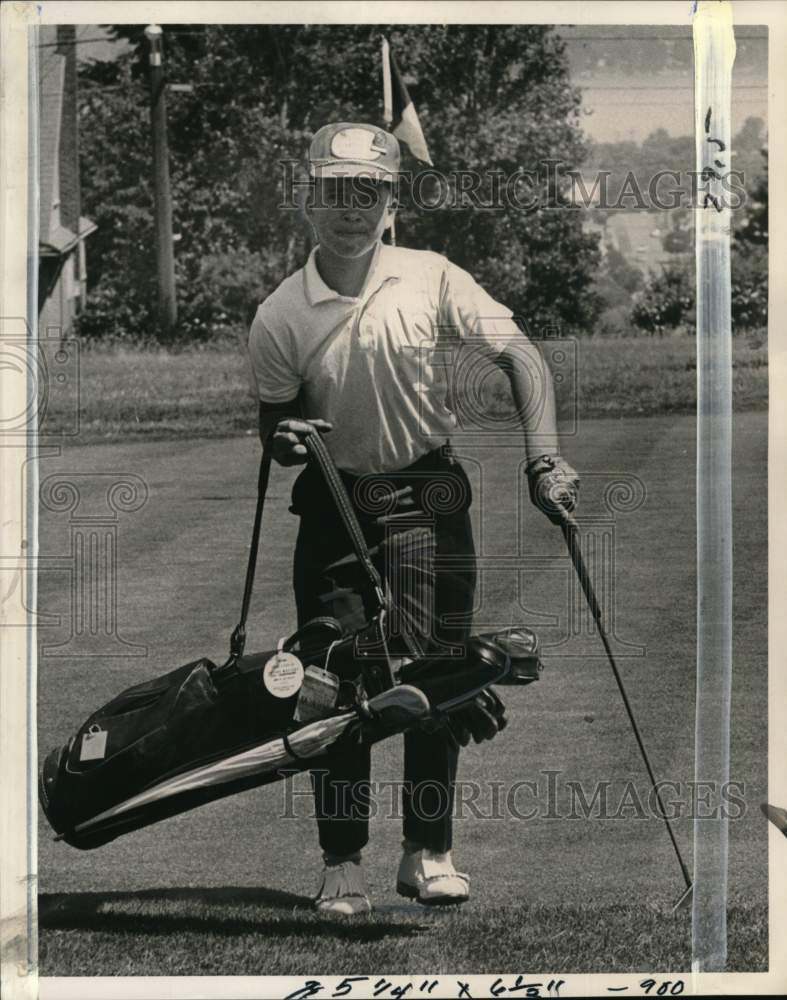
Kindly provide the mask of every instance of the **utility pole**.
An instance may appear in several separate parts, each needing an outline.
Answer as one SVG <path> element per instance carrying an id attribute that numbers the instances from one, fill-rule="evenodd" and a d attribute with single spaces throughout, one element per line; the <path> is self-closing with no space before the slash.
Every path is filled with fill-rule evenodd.
<path id="1" fill-rule="evenodd" d="M 162 28 L 154 24 L 146 27 L 145 34 L 149 43 L 149 67 L 151 102 L 151 114 L 154 172 L 159 319 L 163 331 L 168 337 L 173 332 L 177 321 L 172 224 L 172 207 L 170 186 L 165 87 L 162 60 L 163 62 Z"/>

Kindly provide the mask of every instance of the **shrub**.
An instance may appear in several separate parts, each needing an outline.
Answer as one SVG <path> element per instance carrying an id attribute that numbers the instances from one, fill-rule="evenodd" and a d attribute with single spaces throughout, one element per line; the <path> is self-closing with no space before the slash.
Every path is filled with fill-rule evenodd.
<path id="1" fill-rule="evenodd" d="M 659 275 L 651 280 L 632 309 L 631 320 L 639 329 L 652 334 L 682 326 L 693 333 L 696 324 L 695 313 L 695 277 L 693 268 L 667 267 Z M 766 246 L 750 244 L 743 248 L 733 244 L 731 273 L 731 308 L 733 332 L 738 333 L 767 326 L 768 310 L 768 255 Z"/>
<path id="2" fill-rule="evenodd" d="M 660 274 L 652 278 L 634 305 L 631 314 L 632 323 L 640 329 L 651 334 L 658 333 L 683 325 L 693 330 L 695 318 L 694 314 L 695 306 L 694 286 L 693 278 L 683 268 L 665 267 Z"/>

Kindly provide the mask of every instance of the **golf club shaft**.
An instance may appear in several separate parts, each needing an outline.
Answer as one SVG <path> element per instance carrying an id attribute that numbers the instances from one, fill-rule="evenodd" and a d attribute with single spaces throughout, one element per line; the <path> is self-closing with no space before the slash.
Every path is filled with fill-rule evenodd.
<path id="1" fill-rule="evenodd" d="M 687 887 L 691 887 L 692 883 L 663 803 L 653 770 L 616 663 L 603 625 L 601 609 L 596 598 L 579 546 L 578 527 L 571 515 L 565 512 L 561 521 L 561 529 L 571 556 L 572 562 L 586 597 L 604 647 L 644 762 L 678 861 Z"/>

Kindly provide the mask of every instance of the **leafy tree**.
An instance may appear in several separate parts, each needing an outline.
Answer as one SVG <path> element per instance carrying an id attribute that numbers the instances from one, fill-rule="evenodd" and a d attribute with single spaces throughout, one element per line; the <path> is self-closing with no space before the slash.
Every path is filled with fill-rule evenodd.
<path id="1" fill-rule="evenodd" d="M 768 240 L 768 162 L 767 149 L 760 150 L 761 158 L 761 171 L 757 176 L 751 188 L 743 215 L 738 222 L 734 234 L 735 241 L 740 246 L 767 246 Z"/>
<path id="2" fill-rule="evenodd" d="M 372 25 L 167 25 L 164 30 L 165 66 L 169 82 L 191 84 L 191 92 L 169 91 L 167 97 L 180 327 L 182 336 L 209 336 L 220 328 L 245 325 L 254 306 L 306 257 L 310 236 L 291 200 L 292 166 L 284 161 L 302 160 L 309 139 L 318 126 L 333 119 L 380 121 L 379 34 L 385 29 L 400 58 L 436 164 L 441 171 L 502 171 L 505 176 L 551 158 L 576 166 L 585 154 L 578 125 L 579 94 L 569 86 L 562 41 L 549 29 L 538 26 L 407 25 L 393 30 Z M 145 40 L 140 26 L 116 26 L 114 33 L 129 40 L 132 49 L 113 63 L 90 63 L 81 67 L 83 195 L 86 211 L 100 226 L 91 244 L 91 285 L 83 329 L 92 335 L 114 330 L 156 334 L 155 309 L 156 288 Z M 547 322 L 582 330 L 592 325 L 599 307 L 591 282 L 597 258 L 596 238 L 583 234 L 580 213 L 561 207 L 561 192 L 545 185 L 538 205 L 526 211 L 504 206 L 488 211 L 469 204 L 425 212 L 405 197 L 398 229 L 401 244 L 445 252 L 536 328 Z"/>
<path id="3" fill-rule="evenodd" d="M 731 302 L 733 330 L 737 332 L 767 326 L 768 306 L 768 172 L 759 175 L 752 185 L 752 194 L 734 229 L 731 251 Z M 661 275 L 651 280 L 632 310 L 632 319 L 636 326 L 650 333 L 660 332 L 667 328 L 677 326 L 693 327 L 695 306 L 694 272 L 679 266 L 666 268 Z M 767 156 L 764 151 L 763 156 L 767 165 Z"/>
<path id="4" fill-rule="evenodd" d="M 761 149 L 762 172 L 757 176 L 746 204 L 745 211 L 734 230 L 733 241 L 733 314 L 743 328 L 767 327 L 768 304 L 768 196 L 767 149 Z"/>
<path id="5" fill-rule="evenodd" d="M 666 330 L 681 327 L 693 329 L 695 322 L 695 301 L 694 282 L 684 267 L 665 267 L 660 274 L 652 278 L 641 296 L 635 303 L 632 310 L 632 320 L 637 327 L 650 334 L 663 334 Z"/>

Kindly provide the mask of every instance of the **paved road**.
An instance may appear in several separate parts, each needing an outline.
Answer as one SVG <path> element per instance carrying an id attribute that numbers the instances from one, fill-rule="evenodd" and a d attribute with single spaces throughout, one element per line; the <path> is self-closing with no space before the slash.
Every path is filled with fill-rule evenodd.
<path id="1" fill-rule="evenodd" d="M 536 686 L 501 692 L 509 706 L 510 726 L 493 744 L 465 750 L 459 770 L 468 804 L 455 829 L 455 860 L 472 875 L 476 900 L 522 899 L 534 902 L 665 902 L 677 896 L 682 882 L 660 820 L 638 816 L 629 781 L 645 800 L 648 785 L 608 666 L 571 605 L 571 576 L 559 532 L 540 519 L 517 492 L 515 449 L 462 446 L 475 488 L 479 550 L 484 558 L 477 625 L 535 622 L 545 644 L 546 673 Z M 74 512 L 42 510 L 40 609 L 62 619 L 39 630 L 42 647 L 68 642 L 73 614 L 67 556 L 81 516 L 103 514 L 108 482 L 130 476 L 142 480 L 148 495 L 141 509 L 119 514 L 104 536 L 117 538 L 117 637 L 107 652 L 92 642 L 44 650 L 39 673 L 39 733 L 42 752 L 63 741 L 88 713 L 128 685 L 204 654 L 220 660 L 238 611 L 253 510 L 258 442 L 251 438 L 77 447 L 41 462 L 40 477 L 62 476 L 79 484 L 81 506 Z M 694 648 L 694 420 L 686 417 L 585 421 L 578 435 L 565 443 L 566 456 L 584 473 L 582 512 L 601 552 L 603 536 L 615 561 L 607 603 L 613 603 L 621 667 L 658 775 L 682 785 L 672 797 L 687 803 L 686 783 L 693 778 Z M 314 891 L 320 860 L 305 779 L 301 777 L 289 792 L 283 783 L 219 802 L 86 854 L 54 842 L 44 820 L 40 827 L 40 888 L 43 893 L 177 888 L 262 886 L 306 896 Z M 757 805 L 767 796 L 767 518 L 753 515 L 749 497 L 766 495 L 766 414 L 753 412 L 735 417 L 735 659 L 732 778 L 745 784 L 745 816 L 731 823 L 731 898 L 741 902 L 766 898 L 767 830 Z M 288 565 L 296 523 L 286 510 L 292 473 L 274 470 L 248 648 L 264 649 L 293 626 Z M 388 817 L 392 791 L 381 790 L 367 861 L 373 895 L 380 904 L 395 904 L 394 879 L 401 825 Z M 607 781 L 610 819 L 569 818 L 569 782 L 579 783 L 589 800 L 598 781 Z M 375 750 L 375 779 L 394 782 L 401 778 L 401 740 L 392 740 Z M 616 493 L 619 510 L 612 521 L 603 494 L 611 480 L 629 484 Z M 680 842 L 690 856 L 692 828 L 686 816 L 676 822 Z M 537 805 L 540 816 L 522 818 Z M 638 507 L 638 482 L 646 492 Z M 516 782 L 536 782 L 535 792 Z"/>

